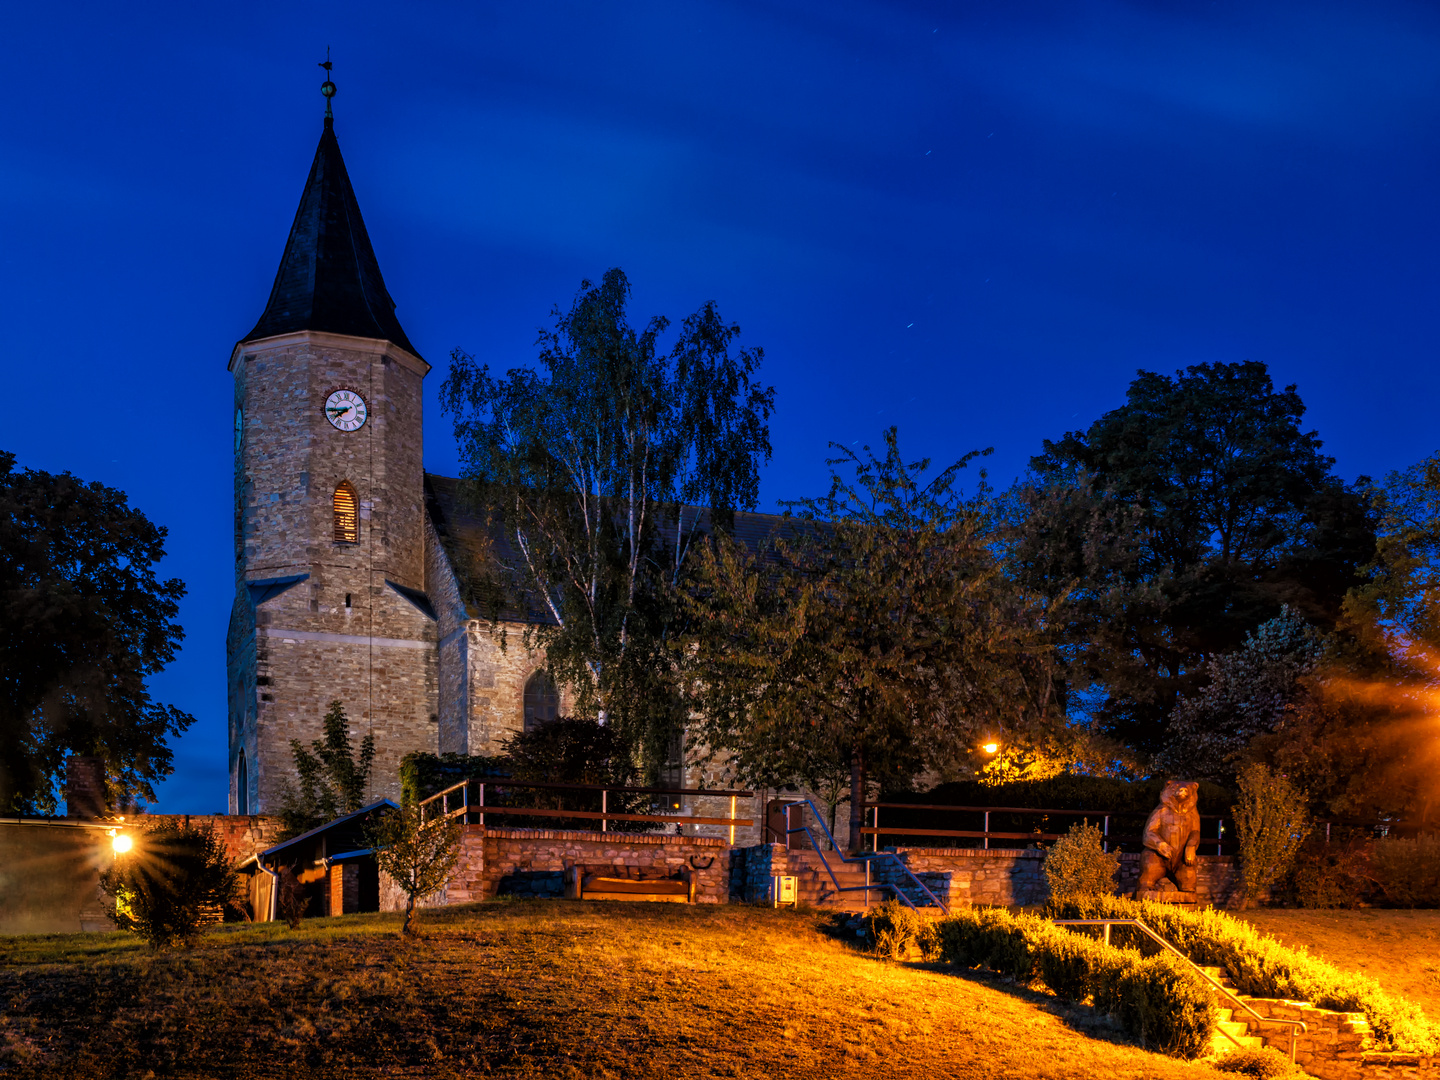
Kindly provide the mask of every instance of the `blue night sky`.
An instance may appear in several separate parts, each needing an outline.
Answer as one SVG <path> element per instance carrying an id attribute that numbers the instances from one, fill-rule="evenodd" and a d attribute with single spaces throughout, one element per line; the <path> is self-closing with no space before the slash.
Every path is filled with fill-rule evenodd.
<path id="1" fill-rule="evenodd" d="M 684 316 L 711 298 L 767 356 L 763 378 L 778 388 L 764 503 L 821 490 L 827 441 L 871 440 L 897 422 L 906 451 L 947 460 L 992 445 L 991 478 L 1008 484 L 1042 443 L 1118 405 L 1137 368 L 1166 371 L 1201 361 L 1263 360 L 1279 385 L 1295 381 L 1342 476 L 1382 475 L 1436 451 L 1440 14 L 1423 4 L 871 4 L 817 3 L 9 5 L 0 57 L 0 286 L 7 337 L 0 443 L 28 466 L 115 484 L 170 534 L 164 572 L 187 581 L 184 654 L 154 685 L 155 695 L 196 715 L 158 809 L 212 813 L 226 800 L 224 636 L 232 597 L 230 351 L 263 309 L 322 125 L 319 60 L 334 49 L 337 134 L 400 320 L 430 363 L 425 460 L 430 471 L 454 475 L 458 454 L 434 399 L 451 349 L 461 346 L 501 370 L 533 361 L 536 328 L 588 278 L 621 265 L 636 287 L 631 317 Z"/>

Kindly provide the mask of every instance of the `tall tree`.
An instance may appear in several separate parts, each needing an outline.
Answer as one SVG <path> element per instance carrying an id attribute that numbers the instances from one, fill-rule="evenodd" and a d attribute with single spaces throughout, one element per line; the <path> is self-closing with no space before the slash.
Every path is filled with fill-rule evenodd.
<path id="1" fill-rule="evenodd" d="M 96 755 L 104 760 L 113 797 L 155 798 L 153 784 L 171 773 L 172 754 L 166 742 L 194 722 L 189 714 L 152 700 L 145 681 L 172 661 L 184 635 L 175 618 L 186 587 L 177 579 L 159 580 L 154 568 L 163 556 L 166 531 L 129 506 L 124 492 L 66 474 L 14 469 L 14 455 L 0 452 L 0 813 L 53 812 L 68 755 Z"/>
<path id="2" fill-rule="evenodd" d="M 929 461 L 905 462 L 892 427 L 881 454 L 838 447 L 827 494 L 790 504 L 796 518 L 758 557 L 723 538 L 699 560 L 690 601 L 697 626 L 688 651 L 700 715 L 697 732 L 711 753 L 728 756 L 732 770 L 748 781 L 768 782 L 838 761 L 851 765 L 851 848 L 858 847 L 867 779 L 907 779 L 921 768 L 954 773 L 979 742 L 1034 735 L 1064 723 L 1065 709 L 1053 676 L 1053 649 L 1044 631 L 1044 608 L 1012 584 L 998 558 L 987 487 L 968 497 L 956 488 L 960 470 L 974 454 L 931 476 Z"/>
<path id="3" fill-rule="evenodd" d="M 1433 778 L 1440 769 L 1440 741 L 1435 738 L 1435 702 L 1440 699 L 1440 614 L 1440 454 L 1391 476 L 1374 492 L 1381 523 L 1376 555 L 1365 580 L 1350 591 L 1330 652 L 1313 673 L 1301 679 L 1302 692 L 1273 732 L 1256 737 L 1246 756 L 1269 764 L 1302 783 L 1319 812 L 1344 818 L 1375 821 L 1381 817 L 1434 820 L 1440 801 Z"/>
<path id="4" fill-rule="evenodd" d="M 1326 629 L 1339 617 L 1343 598 L 1374 551 L 1374 523 L 1362 482 L 1352 489 L 1335 476 L 1316 433 L 1301 430 L 1304 406 L 1294 385 L 1276 391 L 1264 363 L 1197 364 L 1171 377 L 1141 371 L 1131 385 L 1124 405 L 1104 415 L 1085 432 L 1070 432 L 1031 461 L 1035 478 L 1016 493 L 1021 572 L 1031 584 L 1056 593 L 1070 589 L 1075 685 L 1094 685 L 1093 713 L 1101 728 L 1149 754 L 1163 743 L 1165 718 L 1181 695 L 1198 693 L 1208 659 L 1241 648 L 1246 634 L 1287 606 Z M 1096 543 L 1097 523 L 1108 537 Z"/>
<path id="5" fill-rule="evenodd" d="M 733 349 L 740 327 L 724 322 L 712 302 L 685 319 L 669 352 L 661 351 L 669 320 L 656 316 L 640 331 L 628 322 L 629 282 L 619 269 L 610 269 L 598 286 L 584 281 L 569 312 L 553 311 L 554 327 L 541 332 L 538 370 L 514 368 L 501 380 L 467 354 L 455 352 L 441 401 L 453 421 L 467 478 L 515 553 L 515 573 L 504 583 L 510 599 L 538 618 L 529 634 L 545 650 L 548 669 L 577 694 L 576 709 L 614 724 L 658 762 L 684 715 L 669 648 L 678 612 L 674 599 L 698 535 L 710 528 L 728 526 L 736 510 L 753 508 L 758 498 L 759 465 L 770 456 L 768 424 L 775 393 L 753 380 L 764 355 L 759 348 Z"/>

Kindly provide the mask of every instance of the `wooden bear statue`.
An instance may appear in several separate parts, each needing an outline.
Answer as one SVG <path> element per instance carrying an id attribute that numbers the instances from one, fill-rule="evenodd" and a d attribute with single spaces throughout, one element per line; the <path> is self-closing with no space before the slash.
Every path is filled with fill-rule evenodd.
<path id="1" fill-rule="evenodd" d="M 1171 780 L 1165 786 L 1161 795 L 1161 803 L 1148 817 L 1144 831 L 1139 880 L 1135 895 L 1139 899 L 1144 893 L 1161 890 L 1175 889 L 1183 893 L 1194 894 L 1197 879 L 1196 852 L 1200 837 L 1200 819 L 1198 809 L 1198 788 L 1194 782 Z"/>

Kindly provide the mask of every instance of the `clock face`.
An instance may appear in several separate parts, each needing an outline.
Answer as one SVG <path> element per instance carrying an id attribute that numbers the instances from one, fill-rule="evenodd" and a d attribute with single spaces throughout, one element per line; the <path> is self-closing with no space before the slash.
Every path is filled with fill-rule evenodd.
<path id="1" fill-rule="evenodd" d="M 366 421 L 368 413 L 365 401 L 359 394 L 347 389 L 340 389 L 331 393 L 325 404 L 325 414 L 330 423 L 339 430 L 349 432 L 359 429 Z"/>

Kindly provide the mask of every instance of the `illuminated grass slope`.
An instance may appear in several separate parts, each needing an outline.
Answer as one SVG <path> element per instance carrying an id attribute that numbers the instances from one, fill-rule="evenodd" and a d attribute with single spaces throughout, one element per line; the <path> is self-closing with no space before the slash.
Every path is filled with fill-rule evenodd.
<path id="1" fill-rule="evenodd" d="M 354 916 L 309 922 L 295 935 L 274 924 L 213 931 L 193 953 L 154 954 L 119 934 L 0 939 L 0 1074 L 33 1077 L 211 1076 L 602 1077 L 880 1077 L 1193 1078 L 1219 1075 L 1206 1067 L 1139 1050 L 1093 1012 L 990 978 L 880 962 L 820 933 L 814 916 L 763 908 L 551 902 L 490 904 L 425 913 L 419 946 L 398 940 L 398 916 Z"/>

